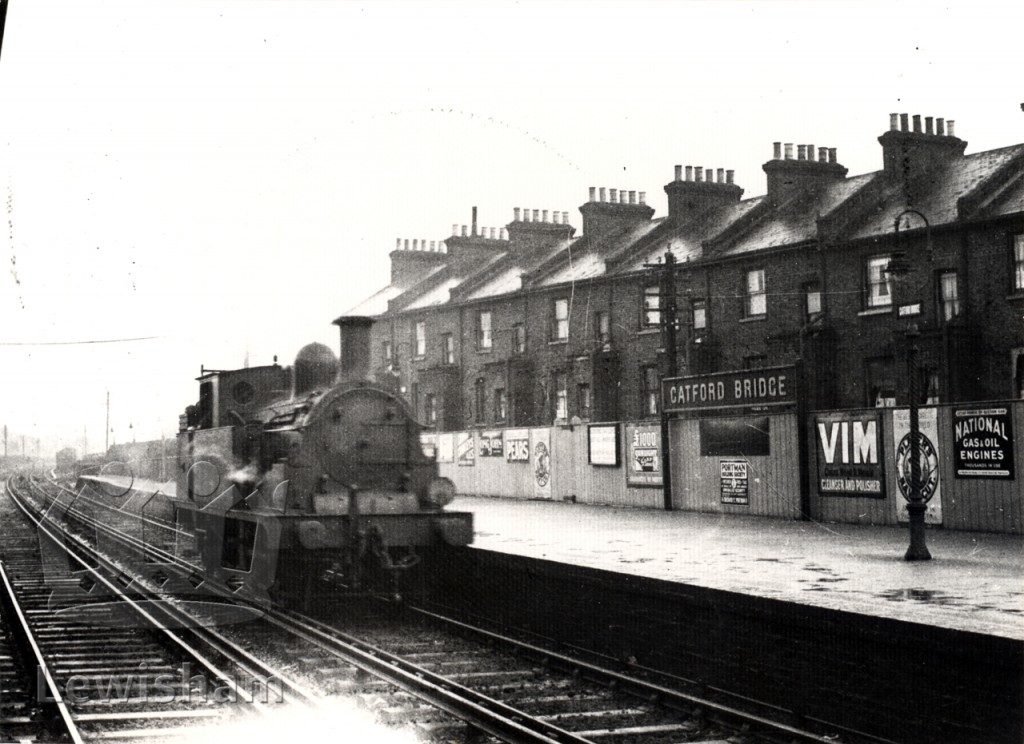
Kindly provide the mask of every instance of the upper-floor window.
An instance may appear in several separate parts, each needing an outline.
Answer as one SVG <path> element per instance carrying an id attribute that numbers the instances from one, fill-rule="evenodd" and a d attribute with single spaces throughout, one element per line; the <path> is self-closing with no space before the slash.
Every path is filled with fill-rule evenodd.
<path id="1" fill-rule="evenodd" d="M 817 279 L 804 284 L 805 317 L 809 321 L 814 320 L 820 316 L 822 312 L 822 300 L 821 283 Z"/>
<path id="2" fill-rule="evenodd" d="M 489 311 L 481 311 L 478 316 L 477 333 L 477 348 L 480 350 L 490 350 L 493 344 L 492 331 L 492 313 Z"/>
<path id="3" fill-rule="evenodd" d="M 485 420 L 485 380 L 482 378 L 478 378 L 474 386 L 475 404 L 475 421 L 482 424 Z"/>
<path id="4" fill-rule="evenodd" d="M 389 367 L 393 365 L 394 361 L 393 356 L 393 348 L 390 340 L 385 340 L 382 344 L 382 349 L 383 363 L 385 367 Z"/>
<path id="5" fill-rule="evenodd" d="M 526 350 L 526 333 L 524 324 L 518 323 L 513 325 L 512 330 L 512 351 L 516 354 L 523 354 Z"/>
<path id="6" fill-rule="evenodd" d="M 446 365 L 454 364 L 455 357 L 453 337 L 451 333 L 444 333 L 441 337 L 441 351 L 442 363 Z"/>
<path id="7" fill-rule="evenodd" d="M 595 338 L 600 349 L 605 350 L 609 349 L 611 344 L 610 313 L 607 311 L 599 311 L 595 313 Z"/>
<path id="8" fill-rule="evenodd" d="M 554 392 L 554 414 L 556 419 L 568 419 L 568 399 L 567 374 L 563 372 L 555 373 L 553 380 Z"/>
<path id="9" fill-rule="evenodd" d="M 697 299 L 692 301 L 691 306 L 692 326 L 695 331 L 704 330 L 707 326 L 706 303 L 704 299 Z"/>
<path id="10" fill-rule="evenodd" d="M 661 296 L 660 287 L 656 285 L 651 285 L 644 288 L 643 299 L 643 307 L 642 326 L 646 328 L 659 327 L 661 323 Z"/>
<path id="11" fill-rule="evenodd" d="M 645 417 L 657 415 L 660 409 L 659 405 L 660 401 L 660 376 L 656 365 L 649 365 L 641 368 L 642 402 L 642 408 L 641 415 Z"/>
<path id="12" fill-rule="evenodd" d="M 763 269 L 746 271 L 745 290 L 745 300 L 744 311 L 745 317 L 757 317 L 766 315 L 766 297 L 765 274 Z"/>
<path id="13" fill-rule="evenodd" d="M 426 354 L 426 338 L 425 321 L 418 321 L 415 323 L 414 340 L 415 357 L 420 358 L 424 357 Z"/>
<path id="14" fill-rule="evenodd" d="M 937 286 L 940 317 L 945 321 L 949 321 L 956 317 L 960 314 L 960 304 L 958 292 L 958 279 L 956 271 L 944 271 L 939 274 Z"/>
<path id="15" fill-rule="evenodd" d="M 494 390 L 494 412 L 495 420 L 499 422 L 503 422 L 507 419 L 508 413 L 508 402 L 505 388 L 498 388 Z"/>
<path id="16" fill-rule="evenodd" d="M 436 398 L 434 394 L 429 393 L 424 396 L 425 406 L 425 423 L 431 426 L 436 425 L 437 419 L 437 413 Z"/>
<path id="17" fill-rule="evenodd" d="M 553 307 L 552 330 L 551 336 L 552 340 L 561 341 L 567 340 L 569 336 L 569 300 L 565 298 L 559 298 L 554 301 Z"/>
<path id="18" fill-rule="evenodd" d="M 1018 291 L 1024 290 L 1024 234 L 1014 235 L 1014 289 Z"/>
<path id="19" fill-rule="evenodd" d="M 891 278 L 887 270 L 890 262 L 891 256 L 876 256 L 868 258 L 865 269 L 866 304 L 868 308 L 892 306 Z"/>

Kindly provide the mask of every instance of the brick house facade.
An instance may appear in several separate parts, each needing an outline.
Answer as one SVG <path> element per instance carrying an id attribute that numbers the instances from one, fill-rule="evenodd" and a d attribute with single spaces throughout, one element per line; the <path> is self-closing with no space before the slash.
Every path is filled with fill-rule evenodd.
<path id="1" fill-rule="evenodd" d="M 436 245 L 401 242 L 392 255 L 392 283 L 345 315 L 374 315 L 374 366 L 378 379 L 403 390 L 423 422 L 442 431 L 475 427 L 550 425 L 554 420 L 611 421 L 658 417 L 658 384 L 668 365 L 662 327 L 662 272 L 654 267 L 670 249 L 676 258 L 677 366 L 681 375 L 804 362 L 806 403 L 812 409 L 906 404 L 908 397 L 905 330 L 912 321 L 918 329 L 920 403 L 1020 398 L 1024 393 L 1024 144 L 968 155 L 951 122 L 895 114 L 881 138 L 882 170 L 849 178 L 834 149 L 777 143 L 766 164 L 767 193 L 747 200 L 729 171 L 676 166 L 674 179 L 665 186 L 669 214 L 656 219 L 642 192 L 594 189 L 580 209 L 583 227 L 578 236 L 566 213 L 516 209 L 513 221 L 499 231 L 467 227 Z M 893 256 L 905 256 L 908 271 L 898 280 L 888 269 Z"/>

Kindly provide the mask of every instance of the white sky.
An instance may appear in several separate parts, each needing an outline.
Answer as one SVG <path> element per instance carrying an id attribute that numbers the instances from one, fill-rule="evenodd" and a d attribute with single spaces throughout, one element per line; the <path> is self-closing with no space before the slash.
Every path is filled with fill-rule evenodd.
<path id="1" fill-rule="evenodd" d="M 80 448 L 86 428 L 92 452 L 103 447 L 105 391 L 111 392 L 111 426 L 117 441 L 173 435 L 180 411 L 194 399 L 200 365 L 225 368 L 269 363 L 275 353 L 284 364 L 309 340 L 338 344 L 331 320 L 388 281 L 388 259 L 397 237 L 441 240 L 478 205 L 482 227 L 509 223 L 514 206 L 567 211 L 576 227 L 589 185 L 645 191 L 659 216 L 665 213 L 664 187 L 677 163 L 734 169 L 747 197 L 764 193 L 763 165 L 775 140 L 834 147 L 852 175 L 881 168 L 880 136 L 892 111 L 952 118 L 970 153 L 1024 141 L 1020 3 L 592 2 L 191 2 L 10 0 L 0 67 L 0 178 L 7 214 L 0 279 L 0 420 L 10 431 Z M 13 345 L 148 337 L 156 339 L 115 344 Z"/>

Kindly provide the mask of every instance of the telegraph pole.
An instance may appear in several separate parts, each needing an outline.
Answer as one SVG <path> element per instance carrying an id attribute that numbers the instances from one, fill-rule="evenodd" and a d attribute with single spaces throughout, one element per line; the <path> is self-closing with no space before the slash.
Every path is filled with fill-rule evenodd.
<path id="1" fill-rule="evenodd" d="M 106 421 L 105 430 L 106 434 L 105 441 L 105 448 L 104 452 L 107 452 L 109 449 L 109 437 L 110 429 L 109 422 L 110 404 L 110 400 L 109 389 L 106 393 Z"/>
<path id="2" fill-rule="evenodd" d="M 678 376 L 677 347 L 677 304 L 675 275 L 676 259 L 671 249 L 667 249 L 664 258 L 664 262 L 659 264 L 644 264 L 647 268 L 662 269 L 660 297 L 660 316 L 667 359 L 666 377 L 673 378 Z M 661 436 L 663 492 L 664 509 L 670 512 L 673 508 L 672 469 L 669 449 L 670 439 L 669 435 L 670 423 L 669 415 L 665 410 L 664 399 L 659 404 Z"/>

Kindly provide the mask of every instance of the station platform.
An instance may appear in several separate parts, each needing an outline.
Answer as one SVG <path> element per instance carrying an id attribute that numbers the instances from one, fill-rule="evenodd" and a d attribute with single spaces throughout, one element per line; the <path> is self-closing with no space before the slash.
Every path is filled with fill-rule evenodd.
<path id="1" fill-rule="evenodd" d="M 922 563 L 902 560 L 910 539 L 907 527 L 850 525 L 677 511 L 669 512 L 559 502 L 460 496 L 451 508 L 475 512 L 476 548 L 537 558 L 815 606 L 1024 641 L 1024 536 L 927 529 L 927 544 L 933 559 Z"/>

